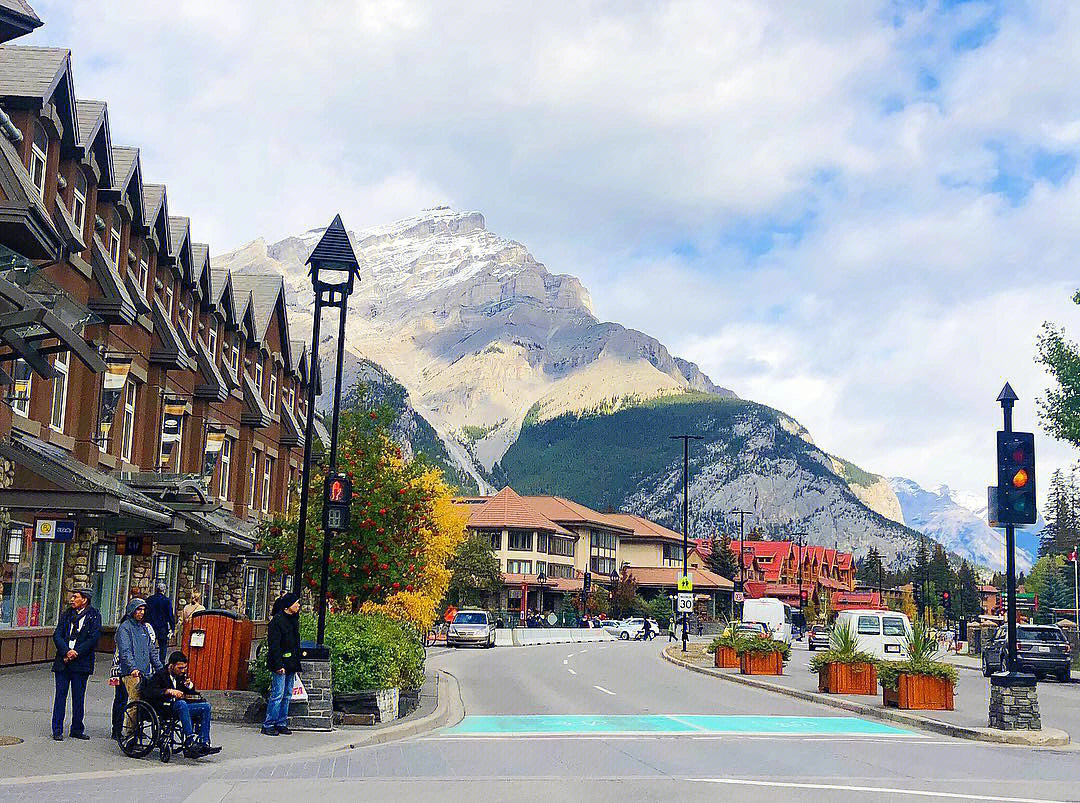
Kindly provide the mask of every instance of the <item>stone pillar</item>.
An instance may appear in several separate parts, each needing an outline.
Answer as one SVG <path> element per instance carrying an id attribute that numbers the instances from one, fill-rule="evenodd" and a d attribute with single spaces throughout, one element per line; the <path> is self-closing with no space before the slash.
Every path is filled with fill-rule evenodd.
<path id="1" fill-rule="evenodd" d="M 1037 683 L 1033 676 L 1014 673 L 998 673 L 990 677 L 991 691 L 989 710 L 989 727 L 1004 730 L 1041 730 L 1041 720 L 1037 696 Z"/>
<path id="2" fill-rule="evenodd" d="M 301 678 L 308 695 L 308 702 L 291 703 L 288 722 L 291 728 L 303 730 L 329 731 L 333 729 L 332 686 L 332 669 L 330 660 L 303 660 Z"/>

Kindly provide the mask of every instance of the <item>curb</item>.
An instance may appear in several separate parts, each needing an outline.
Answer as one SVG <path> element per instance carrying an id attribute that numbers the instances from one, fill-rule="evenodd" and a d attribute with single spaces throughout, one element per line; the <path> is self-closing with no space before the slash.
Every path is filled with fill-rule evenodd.
<path id="1" fill-rule="evenodd" d="M 869 706 L 855 701 L 839 699 L 832 696 L 794 689 L 739 674 L 725 674 L 709 667 L 697 666 L 668 654 L 669 647 L 662 651 L 661 656 L 670 663 L 689 670 L 730 682 L 780 694 L 806 701 L 812 702 L 879 720 L 933 732 L 957 738 L 1001 744 L 1020 745 L 1032 747 L 1062 747 L 1070 744 L 1070 735 L 1063 730 L 1048 728 L 1041 731 L 1013 732 L 955 725 L 900 711 Z"/>

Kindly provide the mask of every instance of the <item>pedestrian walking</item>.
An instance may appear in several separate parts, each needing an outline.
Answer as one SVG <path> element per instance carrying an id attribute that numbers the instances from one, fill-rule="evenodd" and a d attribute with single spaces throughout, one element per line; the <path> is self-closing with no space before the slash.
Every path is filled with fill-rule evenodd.
<path id="1" fill-rule="evenodd" d="M 279 606 L 268 626 L 267 639 L 267 664 L 271 674 L 271 684 L 268 698 L 266 715 L 261 731 L 266 736 L 288 735 L 292 733 L 288 726 L 288 713 L 292 690 L 296 675 L 300 670 L 300 639 L 298 617 L 300 607 L 299 596 L 292 591 L 282 596 Z"/>
<path id="2" fill-rule="evenodd" d="M 643 620 L 643 640 L 647 642 L 650 638 L 651 624 L 649 620 L 646 616 Z"/>
<path id="3" fill-rule="evenodd" d="M 669 617 L 668 631 L 669 639 L 669 643 L 675 640 L 676 626 L 676 621 L 674 616 Z"/>
<path id="4" fill-rule="evenodd" d="M 123 717 L 124 709 L 129 701 L 125 685 L 122 681 L 119 652 L 119 646 L 114 651 L 113 660 L 108 685 L 114 688 L 114 696 L 111 715 L 111 735 L 113 740 L 119 741 L 122 735 Z M 156 649 L 156 635 L 148 623 L 142 622 L 152 644 L 152 649 Z"/>
<path id="5" fill-rule="evenodd" d="M 87 682 L 94 669 L 94 652 L 101 633 L 101 620 L 99 612 L 90 605 L 92 593 L 89 589 L 79 588 L 70 595 L 70 607 L 60 617 L 53 634 L 53 640 L 57 649 L 52 668 L 55 681 L 55 692 L 52 721 L 52 739 L 62 741 L 69 689 L 71 698 L 71 723 L 69 734 L 76 739 L 85 740 L 89 738 L 84 731 L 84 701 Z"/>
<path id="6" fill-rule="evenodd" d="M 174 615 L 172 601 L 167 595 L 167 586 L 163 583 L 159 583 L 154 594 L 146 599 L 146 620 L 154 630 L 158 646 L 160 663 L 164 664 L 167 656 L 169 643 L 173 630 Z"/>
<path id="7" fill-rule="evenodd" d="M 129 701 L 141 700 L 140 687 L 142 679 L 151 675 L 163 666 L 158 647 L 154 642 L 144 621 L 146 610 L 146 601 L 140 598 L 133 598 L 127 605 L 124 618 L 116 632 L 116 639 L 120 665 L 120 675 Z M 129 734 L 134 724 L 134 712 L 129 712 L 123 723 L 123 734 Z"/>
<path id="8" fill-rule="evenodd" d="M 192 590 L 190 597 L 190 601 L 185 605 L 181 611 L 178 624 L 178 628 L 181 638 L 186 624 L 190 621 L 195 613 L 205 610 L 205 606 L 202 603 L 201 593 L 197 590 Z"/>

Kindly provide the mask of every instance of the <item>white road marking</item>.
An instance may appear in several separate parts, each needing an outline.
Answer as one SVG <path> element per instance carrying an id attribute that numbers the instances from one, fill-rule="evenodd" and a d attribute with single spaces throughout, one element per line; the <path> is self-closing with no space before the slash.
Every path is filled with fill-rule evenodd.
<path id="1" fill-rule="evenodd" d="M 573 675 L 576 675 L 577 673 L 574 669 L 570 668 L 568 668 L 568 672 Z"/>
<path id="2" fill-rule="evenodd" d="M 603 687 L 598 685 L 594 685 L 594 688 L 608 695 L 615 696 L 615 692 L 609 690 Z"/>
<path id="3" fill-rule="evenodd" d="M 773 780 L 756 780 L 733 778 L 697 778 L 688 780 L 718 784 L 761 787 L 779 787 L 779 788 L 873 793 L 884 795 L 897 795 L 943 799 L 955 799 L 971 801 L 993 801 L 997 803 L 1068 803 L 1064 801 L 1039 798 L 980 795 L 929 790 L 903 789 L 892 787 L 880 787 L 798 782 L 785 782 Z"/>

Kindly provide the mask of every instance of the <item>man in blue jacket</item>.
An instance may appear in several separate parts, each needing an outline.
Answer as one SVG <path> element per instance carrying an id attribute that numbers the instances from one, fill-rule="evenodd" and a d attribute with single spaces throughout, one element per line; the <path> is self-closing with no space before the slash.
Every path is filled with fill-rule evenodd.
<path id="1" fill-rule="evenodd" d="M 99 612 L 90 605 L 92 593 L 88 588 L 75 589 L 70 598 L 70 607 L 60 617 L 53 636 L 57 651 L 52 668 L 55 680 L 55 693 L 52 722 L 52 736 L 55 741 L 62 741 L 68 693 L 70 688 L 72 714 L 69 735 L 75 739 L 86 740 L 83 721 L 85 692 L 88 678 L 93 672 L 95 648 L 101 635 L 101 620 Z"/>
<path id="2" fill-rule="evenodd" d="M 130 600 L 126 608 L 124 619 L 118 627 L 116 633 L 116 641 L 120 667 L 120 678 L 127 692 L 129 701 L 140 700 L 140 681 L 163 667 L 158 649 L 151 639 L 149 631 L 143 621 L 146 613 L 146 601 L 137 597 Z M 131 732 L 134 722 L 134 712 L 129 712 L 125 717 L 123 730 L 125 735 Z"/>
<path id="3" fill-rule="evenodd" d="M 146 620 L 154 630 L 156 636 L 160 660 L 164 665 L 175 620 L 172 603 L 166 593 L 167 589 L 166 584 L 160 583 L 156 587 L 156 592 L 146 599 Z"/>

